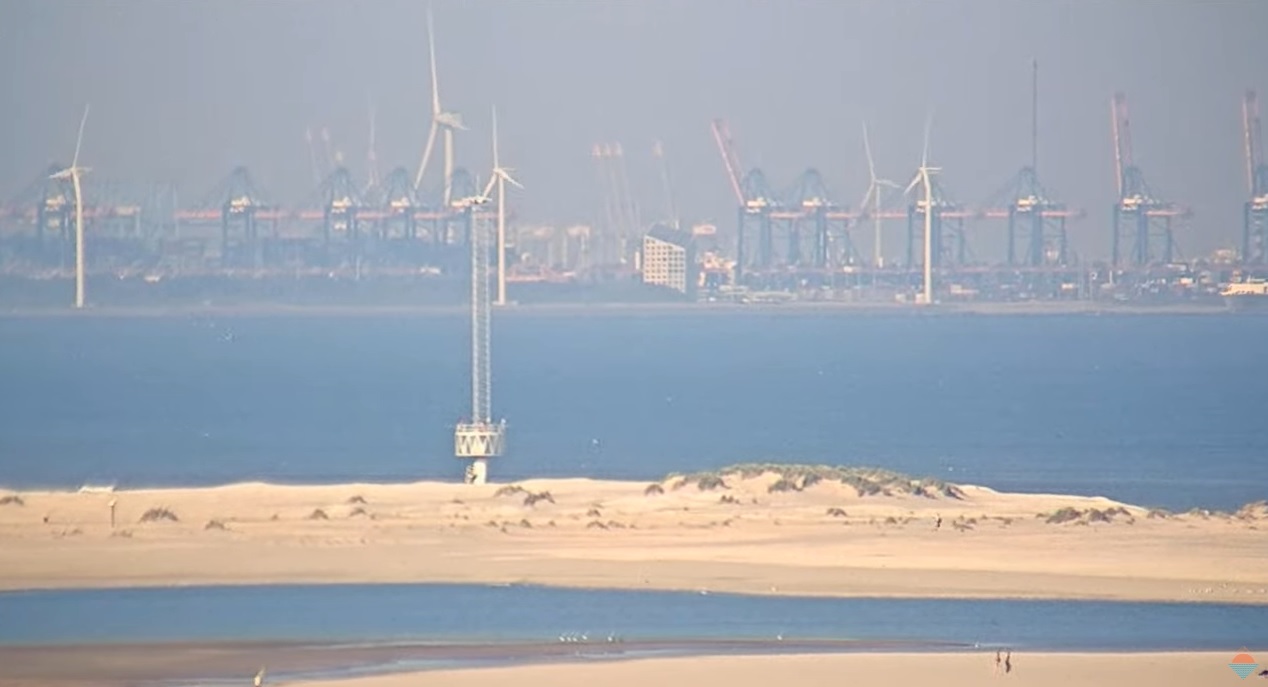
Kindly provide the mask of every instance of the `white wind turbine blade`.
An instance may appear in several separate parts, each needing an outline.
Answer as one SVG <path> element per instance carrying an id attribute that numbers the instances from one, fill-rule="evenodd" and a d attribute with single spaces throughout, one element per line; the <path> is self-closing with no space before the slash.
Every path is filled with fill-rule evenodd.
<path id="1" fill-rule="evenodd" d="M 859 203 L 859 208 L 866 210 L 868 207 L 874 193 L 878 192 L 878 187 L 874 179 L 868 186 L 866 193 Z"/>
<path id="2" fill-rule="evenodd" d="M 864 120 L 863 125 L 863 134 L 865 151 L 869 172 L 870 178 L 874 184 L 877 178 L 875 172 L 873 159 L 870 144 L 868 129 L 866 122 Z"/>
<path id="3" fill-rule="evenodd" d="M 932 112 L 928 112 L 926 119 L 924 133 L 924 140 L 922 152 L 921 168 L 927 167 L 930 141 L 930 136 L 932 121 Z"/>
<path id="4" fill-rule="evenodd" d="M 73 159 L 71 167 L 73 169 L 78 168 L 78 160 L 81 148 L 86 122 L 89 112 L 90 105 L 86 104 L 78 131 L 77 140 Z"/>
<path id="5" fill-rule="evenodd" d="M 497 174 L 508 183 L 512 184 L 514 186 L 523 190 L 525 188 L 522 184 L 512 177 L 509 173 L 512 170 L 505 168 L 499 168 Z"/>
<path id="6" fill-rule="evenodd" d="M 489 180 L 479 198 L 487 200 L 495 185 L 499 177 L 495 170 L 495 173 L 490 176 Z"/>
<path id="7" fill-rule="evenodd" d="M 433 119 L 425 147 L 415 180 L 414 185 L 416 190 L 420 187 L 429 161 L 435 146 L 439 123 Z"/>
<path id="8" fill-rule="evenodd" d="M 922 178 L 922 172 L 917 172 L 907 187 L 903 190 L 904 195 L 908 194 L 921 182 Z M 922 170 L 926 168 L 922 168 Z"/>
<path id="9" fill-rule="evenodd" d="M 429 3 L 426 12 L 427 29 L 428 35 L 429 57 L 432 92 L 432 111 L 433 117 L 437 116 L 442 112 L 439 94 L 435 47 L 432 11 Z"/>
<path id="10" fill-rule="evenodd" d="M 492 140 L 493 162 L 493 167 L 496 175 L 498 170 L 500 169 L 499 154 L 498 123 L 496 106 L 491 106 L 492 124 Z"/>

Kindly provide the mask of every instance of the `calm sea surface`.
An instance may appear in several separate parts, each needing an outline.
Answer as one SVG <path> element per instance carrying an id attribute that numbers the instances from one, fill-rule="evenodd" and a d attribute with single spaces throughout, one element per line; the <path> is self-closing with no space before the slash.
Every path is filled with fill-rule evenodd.
<path id="1" fill-rule="evenodd" d="M 1047 316 L 1025 317 L 876 314 L 590 314 L 494 316 L 494 407 L 510 424 L 509 452 L 492 469 L 496 480 L 541 475 L 654 479 L 666 474 L 750 461 L 866 464 L 1004 489 L 1105 495 L 1149 506 L 1227 508 L 1268 497 L 1268 318 L 1251 316 Z M 459 477 L 462 468 L 452 456 L 451 426 L 468 412 L 468 325 L 462 316 L 382 316 L 348 317 L 290 316 L 0 319 L 0 484 L 23 487 L 112 482 L 124 486 L 208 484 L 258 479 L 292 482 L 377 481 Z"/>
<path id="2" fill-rule="evenodd" d="M 625 639 L 840 639 L 962 643 L 1030 649 L 1106 650 L 1229 650 L 1268 638 L 1268 615 L 1261 607 L 1190 604 L 954 600 L 822 599 L 663 592 L 582 590 L 458 585 L 333 585 L 329 586 L 210 587 L 0 593 L 0 644 L 247 640 L 345 641 L 370 644 L 395 641 L 555 641 L 560 635 L 587 636 L 588 641 L 603 643 L 609 635 Z"/>

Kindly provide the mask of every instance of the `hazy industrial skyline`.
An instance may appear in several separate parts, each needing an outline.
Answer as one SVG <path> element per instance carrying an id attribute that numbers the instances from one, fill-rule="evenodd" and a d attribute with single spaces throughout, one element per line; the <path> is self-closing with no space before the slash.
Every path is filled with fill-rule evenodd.
<path id="1" fill-rule="evenodd" d="M 856 208 L 868 182 L 859 123 L 867 117 L 880 175 L 905 183 L 918 163 L 925 112 L 934 111 L 932 162 L 944 168 L 943 182 L 957 199 L 972 205 L 984 200 L 1030 160 L 1030 60 L 1040 61 L 1040 173 L 1051 194 L 1089 213 L 1070 227 L 1071 240 L 1082 255 L 1106 256 L 1114 185 L 1109 100 L 1115 89 L 1128 94 L 1136 159 L 1157 195 L 1194 208 L 1196 216 L 1176 237 L 1187 256 L 1237 244 L 1246 189 L 1239 104 L 1246 88 L 1268 91 L 1268 48 L 1257 35 L 1268 22 L 1268 6 L 1258 2 L 829 2 L 617 1 L 524 3 L 435 1 L 441 95 L 445 108 L 460 111 L 471 130 L 458 136 L 458 163 L 487 178 L 490 165 L 489 107 L 498 106 L 504 161 L 529 188 L 510 200 L 524 221 L 561 224 L 592 221 L 599 209 L 591 145 L 601 141 L 622 142 L 645 219 L 659 216 L 663 204 L 651 148 L 663 139 L 674 179 L 676 202 L 685 220 L 734 224 L 734 202 L 708 127 L 713 116 L 729 120 L 745 167 L 760 166 L 782 191 L 807 167 L 819 168 L 838 202 Z M 9 199 L 54 161 L 68 162 L 83 102 L 93 103 L 82 159 L 103 180 L 177 182 L 184 203 L 203 197 L 234 165 L 245 164 L 276 199 L 294 204 L 310 195 L 314 185 L 303 131 L 327 127 L 350 169 L 365 179 L 369 101 L 376 106 L 380 174 L 398 165 L 416 169 L 430 121 L 424 2 L 168 3 L 155 0 L 103 3 L 0 0 L 0 199 Z M 1003 226 L 980 223 L 970 228 L 971 242 L 999 244 Z"/>

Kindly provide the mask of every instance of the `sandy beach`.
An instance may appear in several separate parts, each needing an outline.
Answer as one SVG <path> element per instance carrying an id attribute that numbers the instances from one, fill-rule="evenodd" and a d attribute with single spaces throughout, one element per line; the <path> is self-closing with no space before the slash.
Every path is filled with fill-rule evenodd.
<path id="1" fill-rule="evenodd" d="M 519 583 L 598 588 L 706 590 L 766 594 L 990 598 L 1118 599 L 1268 604 L 1268 507 L 1258 503 L 1235 513 L 1166 514 L 1099 498 L 998 493 L 987 488 L 912 482 L 900 476 L 848 474 L 791 468 L 783 475 L 750 468 L 725 474 L 669 478 L 657 483 L 559 479 L 476 486 L 441 483 L 311 486 L 240 484 L 222 487 L 101 492 L 0 491 L 0 589 L 268 583 L 411 582 Z"/>

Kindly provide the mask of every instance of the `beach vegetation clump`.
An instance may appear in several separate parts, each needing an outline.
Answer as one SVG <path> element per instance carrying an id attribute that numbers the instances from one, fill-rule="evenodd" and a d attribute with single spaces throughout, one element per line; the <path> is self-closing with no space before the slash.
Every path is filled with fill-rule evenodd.
<path id="1" fill-rule="evenodd" d="M 523 503 L 525 506 L 534 507 L 538 503 L 544 501 L 552 504 L 556 503 L 552 495 L 549 491 L 542 491 L 544 492 L 532 493 L 528 493 L 525 497 Z"/>
<path id="2" fill-rule="evenodd" d="M 775 475 L 778 480 L 767 489 L 771 491 L 800 491 L 819 484 L 835 482 L 853 487 L 860 497 L 878 495 L 919 495 L 931 498 L 943 497 L 960 500 L 964 498 L 964 492 L 955 485 L 933 478 L 918 479 L 882 468 L 770 463 L 743 463 L 707 472 L 687 474 L 671 474 L 665 479 L 672 480 L 671 488 L 678 489 L 695 483 L 701 491 L 727 487 L 726 478 L 752 479 L 765 475 Z"/>
<path id="3" fill-rule="evenodd" d="M 647 486 L 643 492 L 645 496 L 660 495 L 664 494 L 664 489 L 660 483 L 654 483 Z"/>
<path id="4" fill-rule="evenodd" d="M 346 504 L 352 505 L 355 504 L 359 504 L 363 505 L 367 504 L 366 499 L 362 496 L 358 494 L 352 496 L 347 499 Z"/>
<path id="5" fill-rule="evenodd" d="M 315 508 L 307 517 L 308 520 L 328 520 L 329 518 L 328 514 L 324 510 L 320 508 Z"/>
<path id="6" fill-rule="evenodd" d="M 11 494 L 0 497 L 0 506 L 7 505 L 24 506 L 25 503 L 21 496 L 14 494 Z"/>
<path id="7" fill-rule="evenodd" d="M 697 488 L 701 491 L 711 491 L 717 489 L 730 489 L 721 476 L 712 475 L 708 475 L 700 478 L 697 482 Z"/>
<path id="8" fill-rule="evenodd" d="M 830 517 L 847 517 L 848 515 L 846 511 L 838 507 L 832 507 L 827 509 L 826 515 Z"/>
<path id="9" fill-rule="evenodd" d="M 803 486 L 793 479 L 786 477 L 780 477 L 777 481 L 773 482 L 767 489 L 768 493 L 800 492 Z"/>
<path id="10" fill-rule="evenodd" d="M 740 500 L 734 496 L 730 494 L 724 494 L 719 498 L 719 503 L 724 504 L 731 504 L 738 505 L 740 502 Z"/>
<path id="11" fill-rule="evenodd" d="M 1129 524 L 1135 522 L 1130 513 L 1125 507 L 1113 506 L 1104 509 L 1092 508 L 1082 510 L 1071 507 L 1064 507 L 1050 514 L 1041 514 L 1037 517 L 1043 517 L 1046 523 L 1053 524 L 1073 523 L 1079 525 L 1086 525 L 1092 523 L 1110 523 L 1119 517 L 1126 517 Z"/>
<path id="12" fill-rule="evenodd" d="M 508 485 L 499 488 L 494 492 L 494 497 L 512 496 L 521 493 L 525 493 L 526 491 L 522 486 L 516 485 Z"/>
<path id="13" fill-rule="evenodd" d="M 370 515 L 367 510 L 363 507 L 358 506 L 352 510 L 349 514 L 349 518 L 361 516 L 363 517 L 367 517 Z"/>
<path id="14" fill-rule="evenodd" d="M 1082 516 L 1082 512 L 1078 509 L 1071 507 L 1064 507 L 1046 516 L 1045 522 L 1049 524 L 1060 524 L 1079 520 Z"/>
<path id="15" fill-rule="evenodd" d="M 140 523 L 165 521 L 178 522 L 179 519 L 175 513 L 166 507 L 157 507 L 146 510 L 139 519 Z"/>
<path id="16" fill-rule="evenodd" d="M 588 523 L 586 527 L 588 529 L 608 529 L 608 526 L 601 522 L 596 520 Z"/>
<path id="17" fill-rule="evenodd" d="M 212 530 L 223 531 L 228 530 L 226 526 L 220 519 L 211 519 L 204 525 L 204 530 Z"/>
<path id="18" fill-rule="evenodd" d="M 602 514 L 599 508 L 592 508 L 587 511 L 586 516 L 589 517 L 601 517 Z"/>
<path id="19" fill-rule="evenodd" d="M 1249 503 L 1239 508 L 1235 515 L 1238 519 L 1247 520 L 1268 519 L 1268 501 L 1261 500 Z"/>

